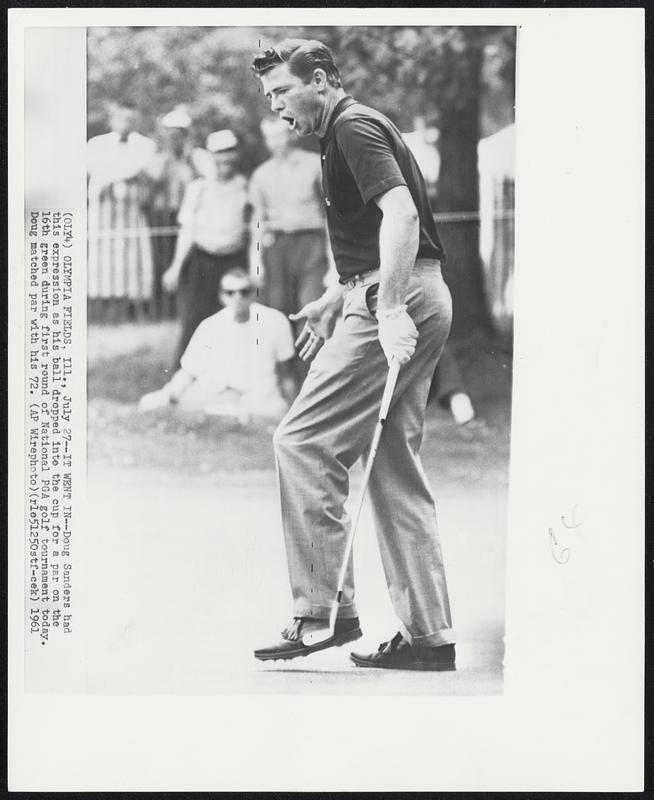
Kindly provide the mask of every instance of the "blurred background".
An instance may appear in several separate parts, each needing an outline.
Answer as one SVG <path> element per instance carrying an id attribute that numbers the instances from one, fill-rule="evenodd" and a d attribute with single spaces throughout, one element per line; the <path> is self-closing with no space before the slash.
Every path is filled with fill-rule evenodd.
<path id="1" fill-rule="evenodd" d="M 160 121 L 170 111 L 181 106 L 193 122 L 189 134 L 191 148 L 202 148 L 209 132 L 226 128 L 236 131 L 241 142 L 242 169 L 247 175 L 267 157 L 258 123 L 269 113 L 249 66 L 254 52 L 287 35 L 323 40 L 336 54 L 345 87 L 355 98 L 387 114 L 403 132 L 416 133 L 437 152 L 436 163 L 425 169 L 433 186 L 432 200 L 448 256 L 445 274 L 454 297 L 454 335 L 466 335 L 481 326 L 493 331 L 509 349 L 512 325 L 515 45 L 515 28 L 494 27 L 315 27 L 307 28 L 90 28 L 88 35 L 88 138 L 108 131 L 111 104 L 129 103 L 138 110 L 138 131 L 162 145 Z M 171 316 L 174 312 L 162 299 L 157 275 L 140 301 L 141 309 L 122 309 L 117 318 L 141 312 L 148 320 Z M 300 146 L 317 148 L 316 141 L 300 141 Z"/>
<path id="2" fill-rule="evenodd" d="M 88 432 L 89 493 L 97 513 L 94 543 L 108 563 L 106 593 L 98 586 L 93 613 L 106 637 L 95 643 L 89 674 L 94 689 L 153 690 L 234 687 L 256 690 L 340 690 L 327 679 L 308 681 L 290 671 L 284 681 L 253 683 L 242 676 L 253 669 L 247 649 L 287 615 L 288 602 L 271 441 L 274 424 L 254 418 L 246 427 L 232 419 L 167 409 L 137 412 L 138 399 L 168 381 L 180 327 L 178 303 L 161 283 L 175 253 L 179 210 L 187 184 L 212 171 L 206 136 L 224 128 L 234 132 L 240 141 L 238 170 L 247 178 L 269 157 L 260 126 L 270 110 L 249 67 L 254 53 L 286 37 L 319 38 L 333 50 L 347 93 L 390 116 L 405 136 L 425 176 L 447 258 L 443 271 L 453 296 L 454 316 L 450 345 L 459 388 L 470 396 L 475 417 L 460 425 L 435 390 L 428 408 L 423 460 L 438 503 L 456 625 L 462 640 L 462 669 L 442 684 L 449 693 L 492 693 L 500 691 L 503 650 L 505 545 L 510 426 L 513 318 L 515 29 L 502 27 L 364 27 L 316 26 L 275 28 L 88 28 L 89 225 Z M 359 594 L 370 631 L 384 637 L 390 612 L 368 518 L 357 541 Z M 216 672 L 221 640 L 203 637 L 218 617 L 238 631 L 245 620 L 243 674 Z M 102 155 L 102 140 L 127 115 L 135 146 L 125 165 Z M 264 594 L 268 608 L 263 620 L 255 599 L 241 594 L 244 579 Z M 123 599 L 110 588 L 117 572 L 131 589 Z M 206 554 L 219 573 L 209 571 L 206 559 L 188 559 L 188 546 Z M 316 152 L 316 140 L 297 140 L 297 147 Z M 162 584 L 162 592 L 141 581 L 143 574 Z M 90 191 L 94 183 L 111 189 L 109 195 Z M 177 627 L 177 638 L 167 636 L 171 620 Z M 204 588 L 202 609 L 194 596 Z M 155 611 L 150 598 L 164 604 Z"/>

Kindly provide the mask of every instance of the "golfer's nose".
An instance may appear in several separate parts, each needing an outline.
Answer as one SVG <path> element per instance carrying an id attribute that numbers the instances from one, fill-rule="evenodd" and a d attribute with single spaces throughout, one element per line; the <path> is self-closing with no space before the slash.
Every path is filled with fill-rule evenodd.
<path id="1" fill-rule="evenodd" d="M 282 100 L 278 98 L 273 97 L 271 100 L 271 110 L 276 113 L 284 109 L 284 104 Z"/>

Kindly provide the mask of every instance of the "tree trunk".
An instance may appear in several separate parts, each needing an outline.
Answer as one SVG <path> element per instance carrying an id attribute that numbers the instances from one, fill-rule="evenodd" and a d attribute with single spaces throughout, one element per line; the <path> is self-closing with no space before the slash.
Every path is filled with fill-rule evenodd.
<path id="1" fill-rule="evenodd" d="M 440 143 L 441 167 L 438 186 L 437 212 L 479 212 L 477 153 L 480 125 L 479 125 L 482 53 L 480 44 L 470 42 L 468 72 L 464 91 L 442 108 Z M 452 335 L 465 336 L 478 328 L 489 328 L 489 319 L 484 296 L 483 275 L 479 252 L 479 219 L 440 223 L 439 230 L 447 256 L 443 269 L 444 275 L 453 297 L 453 314 Z"/>

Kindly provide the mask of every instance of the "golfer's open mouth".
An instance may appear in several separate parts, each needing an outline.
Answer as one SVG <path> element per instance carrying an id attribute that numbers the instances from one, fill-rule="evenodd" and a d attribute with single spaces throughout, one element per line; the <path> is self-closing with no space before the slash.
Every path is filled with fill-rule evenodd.
<path id="1" fill-rule="evenodd" d="M 296 124 L 296 122 L 295 118 L 286 116 L 282 116 L 281 118 L 286 122 L 291 130 L 295 130 Z"/>

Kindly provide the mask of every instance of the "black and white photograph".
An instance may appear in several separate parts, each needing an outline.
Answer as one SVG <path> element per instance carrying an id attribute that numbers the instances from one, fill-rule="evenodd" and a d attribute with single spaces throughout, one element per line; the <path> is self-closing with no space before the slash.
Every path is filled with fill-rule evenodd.
<path id="1" fill-rule="evenodd" d="M 636 790 L 642 775 L 642 474 L 642 389 L 644 69 L 640 9 L 538 11 L 281 9 L 120 9 L 14 10 L 8 55 L 18 77 L 10 80 L 10 347 L 10 450 L 17 464 L 10 483 L 9 606 L 12 789 L 66 790 Z M 628 243 L 619 283 L 598 232 L 597 158 L 619 140 L 624 159 L 605 161 L 603 179 L 625 203 L 604 208 Z M 74 767 L 66 776 L 52 740 L 92 716 L 97 748 L 116 765 L 109 771 L 81 743 L 66 752 Z M 45 698 L 44 761 L 29 764 L 30 708 Z M 621 624 L 630 609 L 621 653 L 597 638 Z M 625 78 L 602 61 L 603 44 L 613 37 Z M 627 86 L 610 116 L 601 99 L 604 90 Z M 345 729 L 362 738 L 359 766 L 343 741 Z M 620 720 L 629 720 L 614 762 L 606 760 Z M 619 601 L 606 596 L 610 565 L 616 569 Z M 609 332 L 604 321 L 619 304 L 625 319 Z M 577 762 L 559 755 L 582 737 Z M 618 520 L 624 530 L 618 554 L 610 542 Z"/>
<path id="2" fill-rule="evenodd" d="M 115 562 L 96 586 L 94 618 L 103 620 L 103 641 L 94 646 L 87 679 L 93 691 L 253 691 L 496 694 L 502 689 L 504 579 L 512 361 L 515 27 L 339 27 L 317 28 L 90 28 L 88 32 L 88 493 L 100 521 L 88 546 Z M 127 585 L 117 603 L 110 588 L 120 572 Z M 373 449 L 372 444 L 380 417 L 386 424 Z"/>

